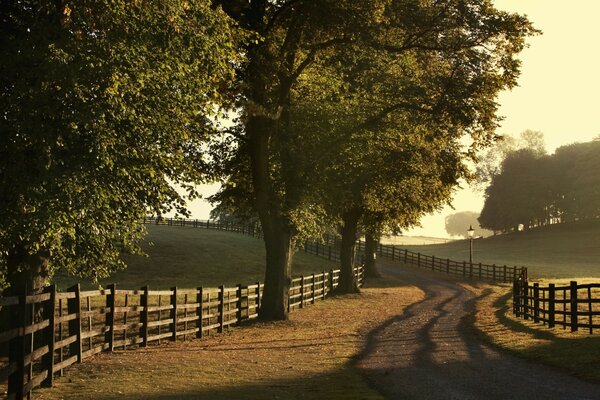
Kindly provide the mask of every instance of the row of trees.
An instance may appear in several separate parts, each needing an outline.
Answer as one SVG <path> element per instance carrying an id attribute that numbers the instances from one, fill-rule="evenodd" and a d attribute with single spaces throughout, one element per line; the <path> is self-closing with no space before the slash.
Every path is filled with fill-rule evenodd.
<path id="1" fill-rule="evenodd" d="M 531 148 L 526 148 L 511 152 L 506 157 L 502 163 L 500 171 L 492 178 L 489 186 L 486 190 L 486 200 L 479 220 L 482 226 L 493 230 L 506 232 L 517 229 L 520 224 L 526 229 L 531 227 L 600 217 L 600 138 L 590 142 L 572 144 L 558 148 L 552 156 Z"/>
<path id="2" fill-rule="evenodd" d="M 223 211 L 241 217 L 258 218 L 262 226 L 267 257 L 262 319 L 286 319 L 294 242 L 338 226 L 342 236 L 341 292 L 357 291 L 352 272 L 355 240 L 361 226 L 372 240 L 385 231 L 401 229 L 417 223 L 420 216 L 447 203 L 458 180 L 469 175 L 465 161 L 494 140 L 498 92 L 515 85 L 519 70 L 518 55 L 526 37 L 536 32 L 525 17 L 496 10 L 489 1 L 455 0 L 428 2 L 417 0 L 310 0 L 163 1 L 159 3 L 88 0 L 69 5 L 59 0 L 26 0 L 19 2 L 1 2 L 0 57 L 10 61 L 0 66 L 1 105 L 0 184 L 4 217 L 0 222 L 0 268 L 10 290 L 26 283 L 36 289 L 59 267 L 81 276 L 101 277 L 122 266 L 119 253 L 136 250 L 142 232 L 138 219 L 148 211 L 162 213 L 173 207 L 184 214 L 183 200 L 172 187 L 182 184 L 194 198 L 193 184 L 207 179 L 226 178 L 222 189 L 213 199 Z M 219 127 L 218 121 L 228 109 L 239 115 L 228 128 Z M 471 140 L 468 149 L 461 144 L 466 135 Z"/>

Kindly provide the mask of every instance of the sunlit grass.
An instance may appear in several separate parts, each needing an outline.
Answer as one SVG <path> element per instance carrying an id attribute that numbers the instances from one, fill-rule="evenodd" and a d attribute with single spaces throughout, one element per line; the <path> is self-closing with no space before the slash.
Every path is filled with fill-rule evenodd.
<path id="1" fill-rule="evenodd" d="M 512 314 L 512 293 L 509 285 L 495 286 L 481 284 L 464 285 L 478 296 L 475 314 L 471 317 L 474 328 L 486 339 L 502 349 L 513 353 L 521 357 L 552 366 L 573 375 L 592 382 L 600 383 L 600 370 L 597 363 L 600 358 L 600 336 L 588 334 L 586 328 L 574 333 L 560 327 L 548 328 L 540 323 L 536 323 L 517 318 Z"/>
<path id="2" fill-rule="evenodd" d="M 600 278 L 600 220 L 595 220 L 564 225 L 556 225 L 520 232 L 474 240 L 474 261 L 489 264 L 527 266 L 531 278 L 559 278 L 563 279 Z M 448 258 L 459 261 L 469 259 L 469 242 L 464 240 L 449 243 L 423 246 L 402 246 L 412 251 L 443 258 Z"/>
<path id="3" fill-rule="evenodd" d="M 262 240 L 243 234 L 213 230 L 179 227 L 150 225 L 143 247 L 149 257 L 131 256 L 125 257 L 128 268 L 115 274 L 109 278 L 101 281 L 103 286 L 115 282 L 119 287 L 129 289 L 149 285 L 151 289 L 167 289 L 174 286 L 189 288 L 201 286 L 216 287 L 222 284 L 232 286 L 239 283 L 246 284 L 264 280 L 265 266 L 265 248 Z M 299 251 L 294 255 L 293 276 L 318 272 L 338 267 L 334 262 Z M 55 281 L 62 289 L 81 281 L 84 287 L 93 287 L 91 283 L 75 278 L 60 276 Z"/>

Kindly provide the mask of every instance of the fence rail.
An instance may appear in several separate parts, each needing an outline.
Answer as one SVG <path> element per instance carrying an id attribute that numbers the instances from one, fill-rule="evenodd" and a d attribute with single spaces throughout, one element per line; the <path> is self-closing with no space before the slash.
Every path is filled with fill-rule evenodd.
<path id="1" fill-rule="evenodd" d="M 600 329 L 600 283 L 580 284 L 572 280 L 569 285 L 558 285 L 551 283 L 547 286 L 541 286 L 537 283 L 530 284 L 526 279 L 515 280 L 513 287 L 513 313 L 518 317 L 538 323 L 542 323 L 550 328 L 560 326 L 564 329 L 570 328 L 572 332 L 578 331 L 580 327 L 587 330 L 590 334 L 594 333 L 594 329 Z"/>

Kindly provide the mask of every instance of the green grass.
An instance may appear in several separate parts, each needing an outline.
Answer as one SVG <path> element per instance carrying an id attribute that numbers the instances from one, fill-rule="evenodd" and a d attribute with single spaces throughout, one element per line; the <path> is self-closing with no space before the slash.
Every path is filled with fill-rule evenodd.
<path id="1" fill-rule="evenodd" d="M 186 288 L 202 286 L 213 287 L 223 285 L 249 284 L 264 279 L 265 265 L 265 249 L 263 240 L 242 234 L 213 230 L 151 225 L 148 229 L 148 235 L 142 247 L 149 257 L 131 256 L 123 257 L 129 268 L 115 274 L 107 279 L 102 280 L 101 284 L 105 286 L 109 283 L 115 283 L 122 288 L 138 288 L 147 284 L 152 289 L 165 289 L 175 286 Z M 338 267 L 332 262 L 300 251 L 295 254 L 292 269 L 292 275 L 309 274 Z M 80 281 L 84 288 L 93 288 L 92 284 L 73 277 L 57 276 L 55 282 L 62 289 Z"/>
<path id="2" fill-rule="evenodd" d="M 474 239 L 474 262 L 480 262 L 489 264 L 527 266 L 531 278 L 600 278 L 600 220 L 582 222 L 538 228 L 527 231 L 495 236 L 483 239 Z M 469 259 L 469 244 L 467 240 L 461 240 L 442 244 L 419 246 L 401 246 L 406 249 L 424 254 L 461 261 Z"/>

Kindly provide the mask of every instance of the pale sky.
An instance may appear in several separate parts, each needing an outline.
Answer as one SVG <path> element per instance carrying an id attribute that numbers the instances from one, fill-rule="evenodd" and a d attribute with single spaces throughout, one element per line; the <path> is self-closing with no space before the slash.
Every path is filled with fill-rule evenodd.
<path id="1" fill-rule="evenodd" d="M 506 117 L 498 133 L 517 136 L 526 129 L 543 131 L 548 151 L 553 152 L 556 148 L 566 144 L 589 141 L 600 134 L 600 43 L 600 0 L 573 0 L 569 1 L 549 0 L 494 0 L 496 7 L 503 10 L 525 14 L 543 34 L 527 40 L 530 46 L 521 53 L 522 69 L 518 87 L 509 92 L 502 93 L 498 99 L 500 106 L 500 115 Z M 445 215 L 460 211 L 481 211 L 483 204 L 482 195 L 466 188 L 457 192 L 453 201 L 454 210 L 448 207 L 434 215 L 424 217 L 420 223 L 424 226 L 407 231 L 405 235 L 419 235 L 435 237 L 447 237 L 444 226 Z M 194 218 L 207 218 L 211 207 L 203 201 L 197 201 L 190 205 Z M 216 192 L 218 185 L 204 187 L 203 193 Z"/>

